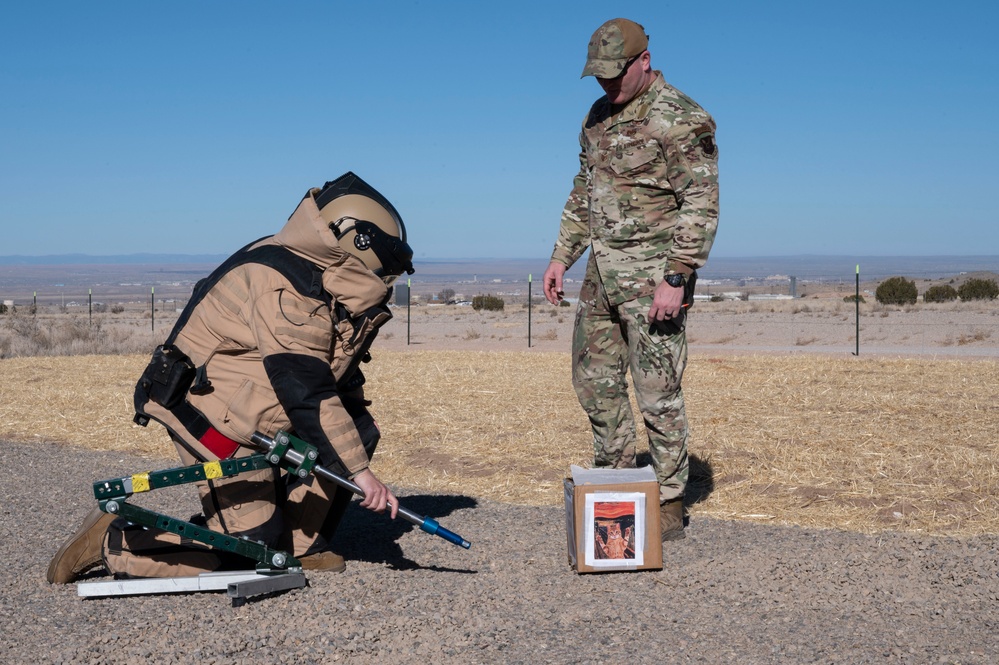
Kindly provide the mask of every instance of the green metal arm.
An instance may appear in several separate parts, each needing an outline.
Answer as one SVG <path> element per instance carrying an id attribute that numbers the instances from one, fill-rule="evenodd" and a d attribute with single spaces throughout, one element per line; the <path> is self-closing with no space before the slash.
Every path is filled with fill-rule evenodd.
<path id="1" fill-rule="evenodd" d="M 271 549 L 261 542 L 231 536 L 127 503 L 127 499 L 135 493 L 218 478 L 231 477 L 247 471 L 270 468 L 275 465 L 273 452 L 267 455 L 256 455 L 140 474 L 95 482 L 93 488 L 101 510 L 124 518 L 131 522 L 173 533 L 224 551 L 244 556 L 258 562 L 257 572 L 285 572 L 289 568 L 302 568 L 299 560 L 285 552 Z M 287 462 L 282 466 L 297 475 L 306 466 L 306 476 L 312 470 L 306 465 Z"/>

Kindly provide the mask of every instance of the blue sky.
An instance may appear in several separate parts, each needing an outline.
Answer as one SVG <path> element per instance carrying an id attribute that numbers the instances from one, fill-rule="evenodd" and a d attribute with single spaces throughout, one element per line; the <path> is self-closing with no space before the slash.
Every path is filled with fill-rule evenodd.
<path id="1" fill-rule="evenodd" d="M 654 67 L 713 114 L 718 124 L 722 201 L 715 255 L 999 255 L 999 61 L 997 4 L 982 2 L 662 2 L 626 5 L 603 2 L 455 2 L 411 1 L 305 2 L 6 2 L 0 14 L 0 255 L 171 253 L 227 253 L 280 227 L 307 189 L 352 169 L 384 193 L 403 214 L 417 258 L 547 258 L 577 163 L 579 122 L 600 91 L 593 78 L 579 79 L 589 36 L 604 20 L 623 14 L 647 27 Z"/>

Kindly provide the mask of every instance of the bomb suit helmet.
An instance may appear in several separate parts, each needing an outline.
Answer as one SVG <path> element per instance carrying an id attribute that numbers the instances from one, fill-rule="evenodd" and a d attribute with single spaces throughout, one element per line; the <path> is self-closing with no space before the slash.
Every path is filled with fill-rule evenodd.
<path id="1" fill-rule="evenodd" d="M 412 263 L 413 251 L 407 242 L 405 226 L 398 212 L 390 202 L 376 190 L 354 173 L 347 172 L 335 180 L 326 183 L 315 199 L 321 215 L 328 224 L 341 248 L 357 257 L 373 272 L 390 285 L 403 273 L 412 274 L 414 270 Z"/>

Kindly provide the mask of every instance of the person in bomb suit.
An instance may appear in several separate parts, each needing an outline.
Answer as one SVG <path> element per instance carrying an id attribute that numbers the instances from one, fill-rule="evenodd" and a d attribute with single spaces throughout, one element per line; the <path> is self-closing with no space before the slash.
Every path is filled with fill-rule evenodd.
<path id="1" fill-rule="evenodd" d="M 636 465 L 636 432 L 625 375 L 630 372 L 648 434 L 651 457 L 660 487 L 660 521 L 663 541 L 684 537 L 683 499 L 689 472 L 687 453 L 688 431 L 681 381 L 686 362 L 685 311 L 692 301 L 696 270 L 704 265 L 715 237 L 719 211 L 718 164 L 714 119 L 697 103 L 665 81 L 661 72 L 652 69 L 645 28 L 632 21 L 620 17 L 606 22 L 592 34 L 582 76 L 594 76 L 606 94 L 593 104 L 580 129 L 580 168 L 562 215 L 559 234 L 542 283 L 547 300 L 556 305 L 562 299 L 564 274 L 587 249 L 591 249 L 577 310 L 572 344 L 574 389 L 593 427 L 595 467 L 627 468 Z"/>
<path id="2" fill-rule="evenodd" d="M 165 344 L 157 348 L 135 391 L 136 422 L 144 425 L 152 418 L 165 426 L 184 464 L 251 455 L 257 452 L 247 445 L 253 432 L 291 431 L 318 448 L 321 464 L 352 479 L 365 493 L 361 506 L 396 517 L 397 499 L 368 467 L 379 436 L 363 393 L 364 378 L 359 366 L 379 328 L 392 316 L 387 306 L 393 281 L 404 272 L 413 273 L 412 256 L 401 217 L 384 196 L 351 172 L 317 189 L 309 190 L 280 232 L 243 247 L 198 285 Z M 333 536 L 352 494 L 321 477 L 296 478 L 274 468 L 199 483 L 204 522 L 214 530 L 259 541 L 297 556 L 307 570 L 343 571 L 346 562 L 331 550 Z M 157 530 L 140 528 L 95 509 L 54 557 L 47 572 L 50 583 L 68 583 L 101 561 L 116 576 L 163 577 L 196 574 L 232 566 L 226 554 Z"/>

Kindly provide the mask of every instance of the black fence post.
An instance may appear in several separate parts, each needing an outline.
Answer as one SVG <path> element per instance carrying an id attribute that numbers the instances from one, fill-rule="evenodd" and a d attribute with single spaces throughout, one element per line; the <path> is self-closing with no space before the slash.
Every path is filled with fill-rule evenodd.
<path id="1" fill-rule="evenodd" d="M 154 285 L 151 289 L 151 330 L 155 332 L 155 308 Z"/>
<path id="2" fill-rule="evenodd" d="M 407 278 L 407 346 L 410 345 L 411 325 L 411 278 Z"/>
<path id="3" fill-rule="evenodd" d="M 859 279 L 860 271 L 859 264 L 857 264 L 856 269 L 855 303 L 855 315 L 856 327 L 855 331 L 856 349 L 854 355 L 859 356 L 859 333 L 860 327 L 859 323 L 860 301 Z"/>
<path id="4" fill-rule="evenodd" d="M 528 279 L 528 347 L 531 348 L 532 319 L 532 274 L 529 274 Z"/>
<path id="5" fill-rule="evenodd" d="M 92 295 L 92 288 L 88 290 L 88 322 L 92 327 L 92 314 L 93 310 Z"/>

